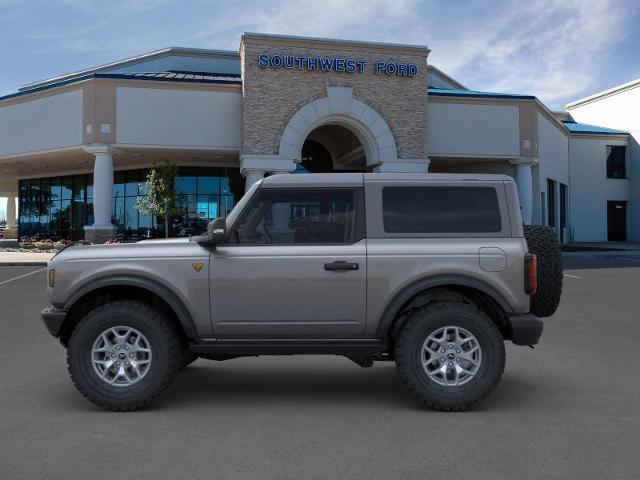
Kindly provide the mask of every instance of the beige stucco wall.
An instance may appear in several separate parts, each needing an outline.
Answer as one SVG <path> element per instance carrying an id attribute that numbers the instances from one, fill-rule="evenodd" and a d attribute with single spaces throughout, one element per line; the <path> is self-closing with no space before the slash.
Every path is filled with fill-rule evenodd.
<path id="1" fill-rule="evenodd" d="M 0 156 L 10 155 L 43 150 L 62 148 L 82 144 L 83 91 L 79 89 L 54 95 L 50 95 L 33 99 L 16 99 L 14 104 L 11 100 L 0 105 Z"/>
<path id="2" fill-rule="evenodd" d="M 428 136 L 430 155 L 457 155 L 461 156 L 470 155 L 503 156 L 514 158 L 520 156 L 519 137 L 519 110 L 517 105 L 501 105 L 430 102 L 429 109 L 429 129 Z"/>
<path id="3" fill-rule="evenodd" d="M 241 95 L 239 91 L 217 91 L 184 89 L 117 87 L 117 145 L 182 146 L 238 151 L 240 146 L 241 116 Z"/>
<path id="4" fill-rule="evenodd" d="M 288 122 L 295 112 L 309 102 L 327 96 L 327 86 L 341 86 L 353 88 L 353 98 L 362 101 L 382 116 L 389 126 L 396 142 L 399 158 L 427 158 L 427 133 L 427 49 L 381 47 L 347 42 L 329 45 L 314 41 L 277 42 L 270 38 L 243 37 L 241 52 L 243 71 L 243 116 L 242 151 L 246 154 L 274 155 L 278 153 L 281 136 Z M 365 73 L 347 73 L 287 69 L 259 68 L 258 56 L 263 53 L 301 56 L 354 58 L 369 61 Z M 418 65 L 418 74 L 413 77 L 400 77 L 375 74 L 375 61 L 411 63 Z"/>

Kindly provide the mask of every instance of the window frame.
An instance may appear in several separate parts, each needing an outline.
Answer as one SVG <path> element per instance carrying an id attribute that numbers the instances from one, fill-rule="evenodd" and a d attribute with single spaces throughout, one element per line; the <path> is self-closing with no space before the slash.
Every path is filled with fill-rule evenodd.
<path id="1" fill-rule="evenodd" d="M 368 180 L 365 185 L 367 204 L 366 212 L 367 238 L 435 238 L 507 238 L 512 236 L 512 231 L 517 232 L 517 226 L 512 223 L 512 216 L 509 211 L 505 182 L 499 180 L 475 181 L 469 181 L 467 185 L 462 185 L 460 181 L 430 180 L 401 180 L 395 181 L 386 179 Z M 476 187 L 484 187 L 493 188 L 496 192 L 501 223 L 501 231 L 493 232 L 472 232 L 404 233 L 390 233 L 384 229 L 383 206 L 383 199 L 382 192 L 385 187 L 405 187 L 411 187 Z"/>
<path id="2" fill-rule="evenodd" d="M 324 246 L 338 246 L 353 245 L 359 242 L 366 237 L 365 225 L 365 213 L 364 190 L 362 187 L 329 187 L 315 186 L 312 188 L 302 188 L 298 187 L 292 188 L 283 187 L 273 188 L 269 188 L 261 187 L 253 194 L 232 225 L 227 225 L 228 230 L 226 243 L 219 245 L 234 246 L 259 247 L 301 247 Z M 352 229 L 349 241 L 345 242 L 277 243 L 241 243 L 237 240 L 236 227 L 242 224 L 245 219 L 253 209 L 255 204 L 260 201 L 263 195 L 270 194 L 277 192 L 315 192 L 330 191 L 328 192 L 345 191 L 351 191 L 353 198 L 353 209 L 354 217 L 352 223 Z"/>

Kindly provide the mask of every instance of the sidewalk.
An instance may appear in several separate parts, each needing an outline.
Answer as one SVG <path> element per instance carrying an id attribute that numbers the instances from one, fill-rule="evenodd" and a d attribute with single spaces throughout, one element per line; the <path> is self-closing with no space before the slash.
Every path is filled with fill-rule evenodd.
<path id="1" fill-rule="evenodd" d="M 54 256 L 54 253 L 44 253 L 22 252 L 0 252 L 0 266 L 45 266 L 48 261 Z"/>
<path id="2" fill-rule="evenodd" d="M 600 258 L 604 257 L 608 257 L 640 258 L 640 243 L 636 242 L 608 242 L 604 243 L 570 243 L 562 245 L 562 253 L 563 257 L 596 257 Z"/>

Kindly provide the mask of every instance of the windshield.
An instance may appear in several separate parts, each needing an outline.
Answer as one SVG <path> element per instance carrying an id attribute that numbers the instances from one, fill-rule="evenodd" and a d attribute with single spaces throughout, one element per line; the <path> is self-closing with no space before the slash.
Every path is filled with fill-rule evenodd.
<path id="1" fill-rule="evenodd" d="M 226 218 L 226 225 L 227 231 L 230 231 L 237 218 L 255 192 L 259 187 L 262 182 L 258 181 L 259 182 L 254 183 L 250 188 L 238 202 Z"/>

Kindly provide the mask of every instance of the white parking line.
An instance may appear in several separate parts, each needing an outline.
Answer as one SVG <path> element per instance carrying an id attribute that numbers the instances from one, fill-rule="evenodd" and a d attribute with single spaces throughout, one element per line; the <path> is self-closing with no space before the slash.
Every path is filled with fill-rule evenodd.
<path id="1" fill-rule="evenodd" d="M 41 272 L 47 269 L 45 267 L 19 276 L 0 282 L 0 286 L 25 277 Z"/>
<path id="2" fill-rule="evenodd" d="M 579 279 L 582 278 L 582 277 L 574 275 L 564 273 L 563 276 L 573 278 Z"/>

